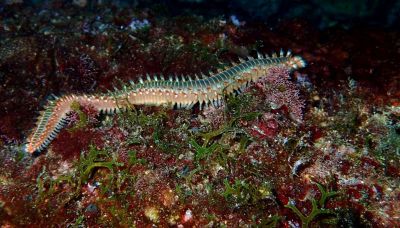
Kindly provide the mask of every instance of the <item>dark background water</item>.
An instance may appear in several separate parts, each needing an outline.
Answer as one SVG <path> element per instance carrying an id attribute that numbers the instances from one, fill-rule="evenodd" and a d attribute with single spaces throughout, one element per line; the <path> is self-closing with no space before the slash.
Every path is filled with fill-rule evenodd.
<path id="1" fill-rule="evenodd" d="M 73 2 L 77 5 L 82 5 L 89 9 L 95 10 L 97 5 L 113 5 L 116 7 L 138 7 L 159 8 L 159 13 L 163 13 L 175 15 L 188 14 L 197 14 L 211 17 L 227 15 L 228 16 L 235 15 L 238 20 L 253 21 L 263 21 L 271 25 L 282 20 L 294 18 L 300 18 L 305 19 L 319 28 L 324 28 L 338 26 L 345 28 L 362 25 L 375 26 L 391 28 L 400 28 L 400 23 L 399 19 L 400 11 L 400 1 L 392 0 L 385 1 L 373 0 L 307 0 L 303 1 L 297 0 L 293 1 L 287 0 L 254 0 L 250 1 L 244 0 L 162 0 L 151 1 L 149 0 L 123 1 L 110 1 L 104 0 L 90 1 L 61 1 L 32 0 L 23 2 L 27 5 L 45 5 L 50 6 L 58 2 Z M 19 2 L 7 0 L 4 2 Z"/>

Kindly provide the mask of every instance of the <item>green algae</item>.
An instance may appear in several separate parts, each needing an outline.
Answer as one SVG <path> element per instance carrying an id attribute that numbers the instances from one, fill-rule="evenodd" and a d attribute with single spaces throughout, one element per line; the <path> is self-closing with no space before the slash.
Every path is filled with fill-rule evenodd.
<path id="1" fill-rule="evenodd" d="M 146 159 L 141 158 L 137 158 L 137 152 L 133 150 L 129 150 L 131 151 L 128 151 L 128 159 L 129 157 L 128 162 L 130 166 L 132 166 L 138 164 L 145 164 L 147 163 Z"/>
<path id="2" fill-rule="evenodd" d="M 157 148 L 164 152 L 165 153 L 170 153 L 175 155 L 178 154 L 178 153 L 182 147 L 179 143 L 169 140 L 168 139 L 168 132 L 161 126 L 156 126 L 154 129 L 153 136 L 152 134 L 153 141 Z"/>
<path id="3" fill-rule="evenodd" d="M 91 177 L 95 174 L 96 170 L 103 169 L 107 169 L 112 174 L 109 177 L 109 181 L 113 182 L 115 178 L 115 174 L 116 168 L 125 165 L 122 163 L 118 162 L 114 159 L 110 158 L 110 156 L 108 152 L 104 150 L 98 150 L 94 145 L 90 145 L 89 150 L 87 154 L 82 153 L 81 156 L 76 165 L 76 171 L 72 173 L 64 175 L 61 175 L 54 179 L 46 172 L 46 168 L 44 166 L 41 172 L 38 176 L 36 180 L 36 186 L 38 190 L 38 196 L 37 201 L 39 202 L 48 197 L 53 195 L 58 191 L 58 187 L 62 187 L 61 185 L 65 184 L 69 185 L 72 189 L 76 189 L 67 198 L 63 200 L 63 204 L 67 203 L 70 200 L 80 195 L 82 185 L 87 183 Z"/>
<path id="4" fill-rule="evenodd" d="M 262 115 L 262 113 L 258 112 L 248 112 L 250 113 L 245 113 L 231 119 L 221 126 L 219 129 L 205 133 L 200 133 L 200 135 L 203 139 L 204 140 L 203 147 L 208 145 L 210 141 L 214 140 L 213 139 L 223 135 L 224 134 L 230 132 L 242 133 L 245 134 L 245 132 L 240 127 L 236 127 L 235 124 L 238 120 L 245 120 L 249 121 L 253 120 Z M 242 142 L 244 147 L 245 144 L 243 143 L 247 143 L 247 141 L 246 142 Z"/>
<path id="5" fill-rule="evenodd" d="M 302 223 L 302 227 L 305 228 L 310 226 L 311 222 L 313 222 L 314 221 L 316 217 L 323 215 L 334 215 L 335 213 L 333 210 L 324 208 L 327 205 L 325 205 L 328 199 L 334 197 L 339 194 L 338 192 L 334 191 L 327 191 L 324 186 L 318 183 L 316 183 L 317 186 L 321 194 L 321 196 L 319 200 L 318 200 L 314 198 L 310 199 L 310 200 L 312 204 L 312 211 L 307 216 L 302 213 L 294 204 L 294 203 L 289 200 L 288 204 L 285 205 L 285 207 L 291 209 L 300 219 Z M 329 222 L 334 222 L 337 220 L 329 220 Z"/>
<path id="6" fill-rule="evenodd" d="M 88 124 L 89 123 L 87 114 L 82 111 L 81 109 L 81 105 L 77 101 L 73 101 L 75 102 L 72 102 L 71 107 L 72 111 L 76 112 L 79 118 L 78 122 L 74 124 L 74 126 L 73 127 L 69 129 L 71 132 L 74 132 L 80 129 L 86 128 Z"/>
<path id="7" fill-rule="evenodd" d="M 74 223 L 72 225 L 73 228 L 84 227 L 85 225 L 85 216 L 83 215 L 79 215 L 76 219 Z"/>
<path id="8" fill-rule="evenodd" d="M 399 131 L 400 127 L 400 123 L 396 124 L 390 125 L 387 126 L 388 130 L 387 134 L 379 140 L 379 145 L 378 145 L 376 150 L 372 151 L 377 159 L 385 165 L 389 163 L 389 161 L 398 161 L 398 157 L 400 156 L 400 136 Z"/>
<path id="9" fill-rule="evenodd" d="M 125 142 L 129 145 L 149 144 L 154 143 L 155 147 L 163 152 L 168 153 L 177 154 L 181 148 L 180 144 L 169 139 L 170 133 L 164 125 L 164 123 L 168 118 L 168 116 L 165 109 L 161 109 L 160 111 L 149 114 L 142 111 L 139 111 L 134 108 L 126 112 L 121 113 L 117 119 L 119 126 L 128 131 L 128 136 Z M 146 138 L 143 137 L 145 131 L 150 131 L 152 141 L 150 141 Z M 182 128 L 178 130 L 186 130 Z"/>
<path id="10" fill-rule="evenodd" d="M 273 198 L 272 187 L 269 182 L 264 182 L 258 185 L 252 184 L 246 180 L 236 179 L 232 184 L 225 178 L 223 182 L 224 184 L 224 190 L 222 194 L 226 201 L 230 202 L 234 205 L 242 205 L 253 204 L 255 205 L 261 200 L 269 198 Z"/>
<path id="11" fill-rule="evenodd" d="M 205 145 L 201 146 L 193 139 L 192 138 L 189 142 L 191 146 L 195 149 L 195 158 L 196 162 L 200 162 L 199 161 L 209 157 L 212 153 L 216 151 L 221 146 L 217 143 L 213 143 L 212 145 L 208 146 Z"/>

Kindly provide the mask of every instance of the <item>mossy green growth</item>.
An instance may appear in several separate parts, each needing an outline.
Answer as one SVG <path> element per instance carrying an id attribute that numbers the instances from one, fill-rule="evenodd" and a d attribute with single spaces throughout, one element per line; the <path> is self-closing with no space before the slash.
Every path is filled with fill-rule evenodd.
<path id="1" fill-rule="evenodd" d="M 89 150 L 87 155 L 82 154 L 77 166 L 77 172 L 79 175 L 79 184 L 87 182 L 94 172 L 95 169 L 104 168 L 108 169 L 111 173 L 110 179 L 114 178 L 114 168 L 119 167 L 125 165 L 122 163 L 120 163 L 115 160 L 111 158 L 111 160 L 108 152 L 104 150 L 98 150 L 94 145 L 90 145 Z"/>
<path id="2" fill-rule="evenodd" d="M 62 175 L 55 179 L 52 179 L 47 172 L 45 167 L 44 166 L 36 179 L 36 187 L 38 190 L 38 196 L 36 200 L 37 203 L 41 202 L 44 199 L 52 195 L 56 192 L 56 187 L 60 185 L 60 184 L 64 184 L 66 183 L 72 186 L 74 186 L 74 182 L 73 177 L 72 175 Z"/>
<path id="3" fill-rule="evenodd" d="M 16 154 L 16 157 L 15 158 L 17 162 L 18 162 L 22 161 L 25 157 L 26 153 L 24 151 L 20 150 L 18 150 Z"/>
<path id="4" fill-rule="evenodd" d="M 224 198 L 227 199 L 231 197 L 233 197 L 239 199 L 239 201 L 246 201 L 249 199 L 249 195 L 247 194 L 246 193 L 249 188 L 249 184 L 247 183 L 243 180 L 235 180 L 235 182 L 231 185 L 227 179 L 225 179 L 224 182 L 225 189 L 223 193 Z"/>
<path id="5" fill-rule="evenodd" d="M 388 128 L 388 132 L 386 136 L 380 140 L 379 144 L 376 150 L 374 150 L 374 154 L 376 158 L 380 160 L 383 164 L 387 164 L 389 160 L 395 161 L 399 161 L 398 158 L 400 155 L 400 135 L 399 131 L 400 127 L 400 123 L 399 123 L 395 125 L 389 125 Z M 396 164 L 399 165 L 400 163 Z"/>
<path id="6" fill-rule="evenodd" d="M 231 132 L 241 133 L 245 134 L 245 133 L 241 128 L 235 127 L 235 123 L 239 120 L 242 119 L 248 121 L 254 120 L 255 119 L 259 116 L 263 114 L 259 112 L 248 112 L 250 113 L 245 113 L 236 117 L 233 118 L 228 121 L 218 129 L 210 132 L 204 133 L 200 133 L 200 135 L 204 140 L 203 147 L 208 145 L 211 140 L 212 142 L 212 139 L 216 138 L 226 133 Z M 249 138 L 248 139 L 247 137 L 246 142 L 241 142 L 245 144 L 246 144 Z"/>
<path id="7" fill-rule="evenodd" d="M 222 138 L 229 133 L 245 135 L 247 134 L 242 128 L 237 126 L 238 120 L 252 121 L 261 116 L 263 112 L 258 112 L 252 111 L 251 105 L 253 105 L 254 101 L 251 95 L 247 94 L 242 94 L 238 96 L 230 96 L 225 99 L 226 104 L 224 114 L 225 112 L 226 120 L 222 126 L 218 129 L 208 132 L 203 132 L 198 135 L 204 140 L 202 146 L 203 148 L 208 147 L 209 143 L 220 137 Z M 241 138 L 239 151 L 243 152 L 251 137 L 245 136 Z"/>
<path id="8" fill-rule="evenodd" d="M 146 113 L 142 110 L 137 110 L 132 104 L 127 112 L 121 112 L 119 115 L 118 122 L 119 126 L 127 129 L 128 130 L 135 130 L 136 126 L 147 127 L 155 127 L 159 125 L 164 120 L 168 117 L 166 111 L 163 109 L 157 112 L 154 112 L 150 114 Z"/>
<path id="9" fill-rule="evenodd" d="M 334 215 L 335 213 L 333 210 L 327 209 L 325 207 L 326 202 L 328 199 L 333 197 L 339 194 L 338 192 L 332 191 L 327 191 L 324 186 L 318 183 L 316 183 L 317 186 L 321 193 L 321 197 L 319 200 L 313 199 L 315 198 L 310 199 L 310 200 L 312 204 L 312 210 L 308 216 L 306 216 L 296 207 L 292 201 L 289 201 L 287 205 L 285 205 L 286 208 L 290 208 L 301 220 L 303 228 L 309 227 L 309 226 L 313 220 L 317 217 L 321 215 Z"/>
<path id="10" fill-rule="evenodd" d="M 118 117 L 119 126 L 123 128 L 130 133 L 126 141 L 127 145 L 148 143 L 150 142 L 146 141 L 144 136 L 146 132 L 152 132 L 152 138 L 154 143 L 157 148 L 164 152 L 175 153 L 180 150 L 180 145 L 177 143 L 169 141 L 167 135 L 169 133 L 163 125 L 167 117 L 165 110 L 163 110 L 149 114 L 133 109 L 123 113 L 122 112 L 119 119 Z"/>
<path id="11" fill-rule="evenodd" d="M 71 105 L 71 107 L 72 111 L 76 112 L 79 118 L 79 121 L 70 129 L 69 130 L 73 132 L 77 130 L 82 129 L 86 127 L 87 127 L 88 123 L 88 116 L 81 110 L 81 106 L 78 101 L 73 101 Z"/>
<path id="12" fill-rule="evenodd" d="M 172 141 L 168 140 L 167 134 L 169 133 L 167 132 L 166 132 L 162 126 L 156 126 L 154 129 L 153 136 L 154 144 L 155 144 L 157 148 L 166 153 L 178 154 L 178 152 L 181 148 L 181 146 L 179 143 Z"/>
<path id="13" fill-rule="evenodd" d="M 73 222 L 72 227 L 84 227 L 85 223 L 84 225 L 85 220 L 85 216 L 83 215 L 79 215 L 76 219 L 74 223 Z"/>
<path id="14" fill-rule="evenodd" d="M 129 150 L 131 151 L 128 151 L 129 165 L 144 164 L 148 163 L 147 162 L 146 159 L 142 159 L 141 157 L 141 159 L 137 158 L 137 152 L 133 150 Z"/>
<path id="15" fill-rule="evenodd" d="M 257 202 L 263 199 L 272 198 L 272 189 L 269 183 L 265 182 L 259 185 L 255 185 L 247 182 L 243 180 L 236 179 L 234 183 L 230 184 L 226 178 L 224 181 L 225 189 L 222 194 L 227 201 L 232 203 L 236 205 L 257 204 Z"/>
<path id="16" fill-rule="evenodd" d="M 111 173 L 109 178 L 111 182 L 113 182 L 116 168 L 125 165 L 122 163 L 118 163 L 115 159 L 111 158 L 111 156 L 107 151 L 103 150 L 98 150 L 94 145 L 90 145 L 89 150 L 87 154 L 82 153 L 80 158 L 76 164 L 77 168 L 75 172 L 66 175 L 62 175 L 54 179 L 50 177 L 44 168 L 38 176 L 36 180 L 36 184 L 38 191 L 38 202 L 49 196 L 53 195 L 57 190 L 57 186 L 61 184 L 67 184 L 73 188 L 74 192 L 64 199 L 62 200 L 66 203 L 73 198 L 79 196 L 82 185 L 88 182 L 88 181 L 97 169 L 108 169 Z"/>
<path id="17" fill-rule="evenodd" d="M 249 94 L 242 94 L 238 96 L 229 96 L 227 100 L 226 101 L 226 113 L 234 117 L 239 117 L 248 112 L 248 110 L 251 110 L 251 106 L 254 100 L 254 98 Z"/>
<path id="18" fill-rule="evenodd" d="M 195 149 L 195 158 L 196 162 L 198 162 L 208 157 L 215 151 L 219 148 L 220 148 L 220 145 L 218 143 L 214 143 L 210 146 L 209 147 L 205 145 L 201 146 L 193 139 L 192 138 L 189 142 L 191 146 Z"/>

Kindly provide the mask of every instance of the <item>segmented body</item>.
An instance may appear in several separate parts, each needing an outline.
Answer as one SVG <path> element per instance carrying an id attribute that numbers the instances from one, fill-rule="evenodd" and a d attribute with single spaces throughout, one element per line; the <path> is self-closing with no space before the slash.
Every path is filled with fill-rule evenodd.
<path id="1" fill-rule="evenodd" d="M 200 107 L 210 105 L 219 105 L 223 96 L 228 95 L 248 85 L 248 83 L 256 81 L 261 77 L 268 77 L 269 70 L 273 67 L 285 67 L 290 70 L 304 67 L 305 63 L 301 57 L 297 56 L 291 56 L 289 51 L 286 55 L 281 51 L 280 55 L 273 54 L 272 57 L 260 55 L 256 59 L 250 57 L 247 61 L 243 60 L 229 68 L 213 75 L 200 78 L 196 75 L 194 80 L 191 77 L 170 79 L 166 80 L 162 77 L 154 76 L 152 80 L 148 75 L 146 81 L 141 80 L 137 83 L 131 82 L 129 86 L 125 86 L 120 90 L 98 95 L 67 95 L 49 102 L 45 109 L 40 115 L 35 128 L 28 138 L 25 150 L 30 153 L 38 152 L 46 148 L 49 144 L 56 136 L 59 131 L 67 122 L 67 115 L 72 111 L 71 106 L 72 102 L 77 102 L 82 105 L 89 105 L 95 108 L 99 112 L 108 113 L 112 113 L 127 109 L 133 105 L 153 105 L 157 106 L 161 105 L 172 106 L 176 105 L 179 108 L 191 108 L 194 104 L 199 103 Z"/>

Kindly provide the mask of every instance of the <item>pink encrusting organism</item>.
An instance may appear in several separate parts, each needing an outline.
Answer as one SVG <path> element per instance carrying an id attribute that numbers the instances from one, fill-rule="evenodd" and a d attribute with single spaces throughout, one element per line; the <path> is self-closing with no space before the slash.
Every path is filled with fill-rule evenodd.
<path id="1" fill-rule="evenodd" d="M 270 76 L 260 78 L 256 83 L 257 88 L 261 89 L 265 95 L 266 102 L 272 105 L 274 109 L 279 108 L 285 105 L 287 108 L 292 118 L 297 121 L 302 121 L 302 110 L 304 106 L 304 102 L 299 95 L 299 91 L 294 83 L 289 80 L 290 76 L 290 70 L 285 67 L 273 67 L 269 69 L 268 75 Z"/>
<path id="2" fill-rule="evenodd" d="M 233 63 L 231 67 L 219 70 L 218 72 L 209 76 L 185 76 L 166 79 L 162 76 L 154 76 L 146 75 L 147 80 L 140 79 L 138 83 L 132 82 L 118 90 L 104 94 L 88 95 L 68 95 L 49 101 L 44 110 L 39 117 L 35 128 L 28 138 L 25 150 L 30 153 L 39 152 L 48 146 L 51 140 L 55 138 L 58 132 L 67 122 L 67 115 L 72 111 L 71 106 L 75 101 L 83 106 L 90 106 L 99 112 L 110 114 L 128 109 L 134 105 L 142 105 L 165 106 L 190 109 L 196 104 L 200 104 L 200 108 L 210 106 L 218 106 L 222 103 L 222 98 L 246 87 L 252 82 L 258 81 L 261 78 L 267 78 L 276 73 L 272 69 L 279 67 L 289 72 L 305 66 L 305 62 L 300 56 L 292 56 L 290 52 L 285 53 L 282 51 L 278 54 L 274 54 L 271 56 L 258 54 L 257 58 L 250 57 L 246 60 L 240 59 L 240 63 Z"/>

